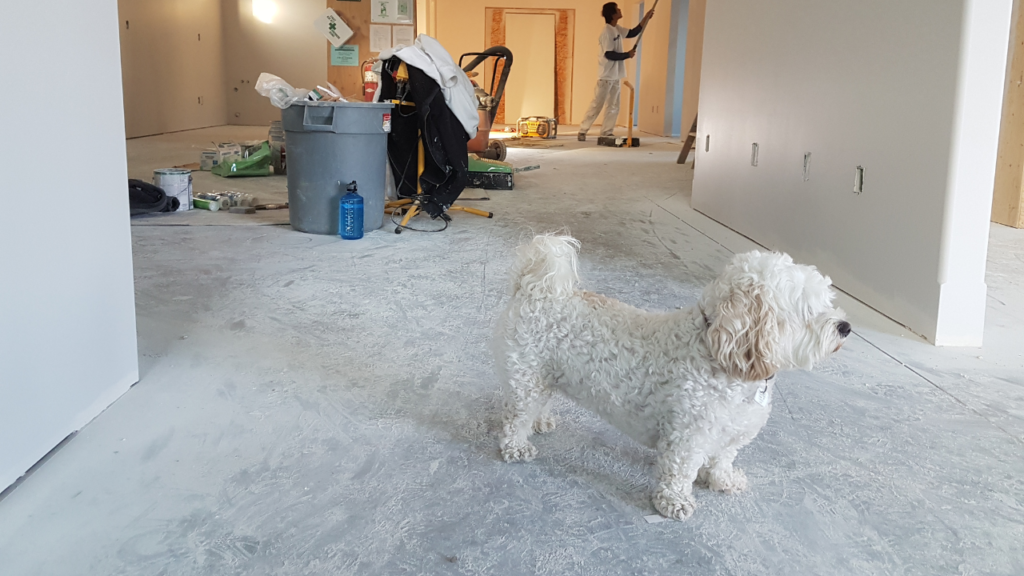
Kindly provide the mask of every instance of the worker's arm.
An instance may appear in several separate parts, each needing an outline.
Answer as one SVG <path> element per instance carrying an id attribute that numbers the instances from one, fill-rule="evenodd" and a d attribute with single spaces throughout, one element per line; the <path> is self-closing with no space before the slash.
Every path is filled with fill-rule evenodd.
<path id="1" fill-rule="evenodd" d="M 603 55 L 609 60 L 616 61 L 628 59 L 634 57 L 635 53 L 635 50 L 631 50 L 628 52 L 606 51 Z"/>
<path id="2" fill-rule="evenodd" d="M 639 35 L 649 20 L 650 20 L 654 13 L 653 9 L 646 14 L 638 25 L 632 29 L 629 30 L 626 35 L 626 38 L 633 38 Z"/>

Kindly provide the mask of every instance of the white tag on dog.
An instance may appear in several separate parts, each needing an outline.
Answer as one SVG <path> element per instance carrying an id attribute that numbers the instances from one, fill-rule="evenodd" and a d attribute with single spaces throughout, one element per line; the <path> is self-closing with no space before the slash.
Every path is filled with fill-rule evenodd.
<path id="1" fill-rule="evenodd" d="M 765 381 L 763 385 L 759 387 L 754 397 L 755 402 L 763 406 L 767 406 L 771 398 L 771 390 L 774 377 Z"/>

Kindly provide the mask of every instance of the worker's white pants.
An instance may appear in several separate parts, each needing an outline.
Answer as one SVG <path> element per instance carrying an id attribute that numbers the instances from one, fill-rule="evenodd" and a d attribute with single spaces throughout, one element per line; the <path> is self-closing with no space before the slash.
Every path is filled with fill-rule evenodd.
<path id="1" fill-rule="evenodd" d="M 580 133 L 587 133 L 592 126 L 603 106 L 605 109 L 600 136 L 612 136 L 619 111 L 620 103 L 620 80 L 598 80 L 596 86 L 593 100 L 580 126 Z"/>

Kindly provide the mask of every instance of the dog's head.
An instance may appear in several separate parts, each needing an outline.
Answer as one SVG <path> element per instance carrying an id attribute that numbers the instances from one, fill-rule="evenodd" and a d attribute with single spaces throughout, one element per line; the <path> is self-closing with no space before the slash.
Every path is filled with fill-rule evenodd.
<path id="1" fill-rule="evenodd" d="M 832 307 L 833 296 L 830 279 L 820 274 L 814 267 L 795 264 L 787 254 L 752 252 L 736 255 L 720 276 L 705 288 L 699 304 L 708 324 L 706 342 L 715 360 L 729 376 L 746 381 L 766 379 L 781 370 L 801 368 L 809 369 L 818 361 L 839 350 L 852 329 L 842 310 Z"/>

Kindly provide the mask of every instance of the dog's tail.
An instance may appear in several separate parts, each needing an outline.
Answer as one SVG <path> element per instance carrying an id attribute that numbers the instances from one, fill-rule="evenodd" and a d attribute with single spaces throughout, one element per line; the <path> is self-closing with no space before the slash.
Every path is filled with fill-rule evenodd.
<path id="1" fill-rule="evenodd" d="M 544 234 L 536 236 L 531 242 L 521 245 L 517 250 L 517 257 L 512 272 L 512 295 L 522 295 L 539 298 L 548 297 L 564 298 L 572 294 L 578 281 L 577 264 L 577 255 L 580 245 L 579 241 L 567 235 Z"/>

